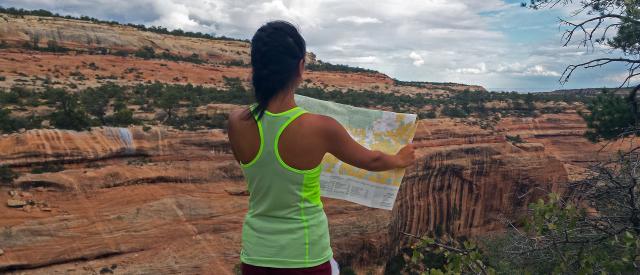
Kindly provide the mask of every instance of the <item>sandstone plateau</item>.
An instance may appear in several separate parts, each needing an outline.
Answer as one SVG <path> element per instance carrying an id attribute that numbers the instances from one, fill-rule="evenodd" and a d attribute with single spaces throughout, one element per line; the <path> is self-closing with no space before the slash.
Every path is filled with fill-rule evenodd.
<path id="1" fill-rule="evenodd" d="M 6 42 L 10 50 L 0 51 L 0 73 L 8 79 L 0 83 L 0 87 L 9 87 L 17 82 L 31 83 L 38 87 L 47 78 L 56 86 L 65 86 L 72 82 L 81 88 L 97 85 L 108 80 L 120 83 L 141 83 L 147 81 L 158 81 L 170 83 L 191 83 L 212 86 L 221 85 L 223 77 L 240 77 L 244 80 L 248 80 L 249 69 L 245 66 L 234 66 L 229 63 L 248 64 L 250 60 L 250 44 L 243 41 L 213 40 L 200 38 L 182 37 L 140 31 L 132 27 L 117 25 L 109 25 L 69 19 L 31 16 L 19 17 L 0 13 L 0 40 Z M 390 77 L 380 73 L 311 72 L 306 75 L 307 85 L 337 89 L 370 89 L 384 92 L 445 94 L 450 91 L 475 90 L 485 90 L 479 86 L 456 84 L 423 84 L 419 87 L 396 85 Z M 196 64 L 184 62 L 170 62 L 163 60 L 148 60 L 96 54 L 95 52 L 104 49 L 113 52 L 120 50 L 133 52 L 145 46 L 153 48 L 157 52 L 167 52 L 183 56 L 197 54 L 206 64 Z M 20 49 L 23 44 L 31 42 L 37 37 L 39 46 L 45 47 L 49 41 L 54 41 L 58 44 L 71 50 L 71 54 L 57 54 Z M 81 72 L 85 77 L 80 81 L 72 77 L 71 72 Z M 307 58 L 309 63 L 316 63 L 315 55 L 310 53 Z M 89 67 L 91 63 L 98 65 Z"/>
<path id="2" fill-rule="evenodd" d="M 225 131 L 220 129 L 181 131 L 160 125 L 149 127 L 97 127 L 81 132 L 44 127 L 0 136 L 0 163 L 21 174 L 12 184 L 0 186 L 0 274 L 233 274 L 239 262 L 242 221 L 247 209 L 248 199 L 242 173 L 232 156 Z M 444 118 L 420 120 L 415 139 L 418 161 L 408 169 L 393 211 L 373 209 L 340 200 L 323 199 L 329 220 L 332 246 L 340 264 L 360 272 L 382 273 L 386 264 L 399 250 L 412 242 L 403 233 L 422 235 L 436 232 L 474 238 L 506 229 L 506 221 L 515 222 L 527 209 L 527 204 L 551 191 L 562 191 L 563 184 L 580 178 L 589 164 L 605 157 L 626 144 L 593 144 L 584 139 L 585 125 L 573 106 L 567 105 L 559 114 L 544 114 L 535 118 L 504 117 L 488 128 L 480 126 L 477 120 Z M 131 27 L 106 25 L 76 20 L 0 14 L 0 39 L 10 46 L 0 50 L 0 74 L 6 78 L 0 87 L 7 88 L 17 85 L 38 90 L 45 85 L 70 88 L 71 92 L 109 82 L 131 85 L 148 82 L 178 83 L 221 87 L 226 77 L 238 77 L 248 86 L 249 67 L 229 65 L 230 61 L 248 62 L 248 43 L 240 41 L 223 41 L 171 36 L 139 31 Z M 482 87 L 457 84 L 423 83 L 403 86 L 384 74 L 312 71 L 305 75 L 307 85 L 340 90 L 373 90 L 401 95 L 425 94 L 433 98 L 465 90 L 485 91 Z M 206 62 L 199 64 L 91 53 L 97 48 L 133 51 L 143 46 L 179 54 L 198 53 Z M 53 39 L 72 50 L 66 53 L 40 52 L 19 47 L 37 34 L 42 45 Z M 227 112 L 236 105 L 203 106 L 201 112 Z M 34 173 L 33 168 L 56 167 L 52 172 Z M 511 142 L 506 136 L 520 136 L 522 142 Z M 21 111 L 48 112 L 52 110 L 27 109 Z"/>

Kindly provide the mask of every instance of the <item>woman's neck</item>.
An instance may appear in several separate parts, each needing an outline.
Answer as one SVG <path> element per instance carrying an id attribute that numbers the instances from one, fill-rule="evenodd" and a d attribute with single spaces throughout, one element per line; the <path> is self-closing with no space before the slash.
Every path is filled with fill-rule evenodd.
<path id="1" fill-rule="evenodd" d="M 266 108 L 268 112 L 275 113 L 280 113 L 291 109 L 297 106 L 294 99 L 294 95 L 293 91 L 288 91 L 280 93 L 271 100 Z"/>

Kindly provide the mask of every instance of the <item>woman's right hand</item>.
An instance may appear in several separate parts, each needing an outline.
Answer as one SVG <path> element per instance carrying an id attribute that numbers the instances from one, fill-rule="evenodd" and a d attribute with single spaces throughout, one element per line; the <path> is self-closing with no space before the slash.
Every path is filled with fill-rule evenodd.
<path id="1" fill-rule="evenodd" d="M 400 168 L 405 168 L 412 165 L 415 161 L 415 154 L 413 144 L 407 144 L 396 153 L 395 157 L 397 160 L 399 169 Z"/>

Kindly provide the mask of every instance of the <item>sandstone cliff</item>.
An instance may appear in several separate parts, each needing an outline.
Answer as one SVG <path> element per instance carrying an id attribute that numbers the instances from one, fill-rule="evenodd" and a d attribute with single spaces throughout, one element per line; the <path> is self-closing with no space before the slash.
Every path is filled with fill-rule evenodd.
<path id="1" fill-rule="evenodd" d="M 3 207 L 0 236 L 4 255 L 0 256 L 0 270 L 33 273 L 58 273 L 78 274 L 109 269 L 119 272 L 164 273 L 176 272 L 230 274 L 238 260 L 242 219 L 247 208 L 241 172 L 230 154 L 225 135 L 220 131 L 184 132 L 155 128 L 146 132 L 139 128 L 96 128 L 89 132 L 50 130 L 33 130 L 0 138 L 0 161 L 23 173 L 11 187 L 3 187 L 0 199 L 6 201 L 11 198 L 28 201 L 28 205 L 17 208 Z M 419 160 L 407 173 L 393 211 L 370 209 L 343 201 L 324 199 L 336 257 L 340 262 L 365 270 L 379 270 L 401 246 L 411 242 L 403 234 L 447 233 L 457 236 L 480 236 L 484 233 L 504 229 L 506 220 L 516 222 L 528 203 L 569 180 L 565 164 L 580 165 L 581 159 L 563 153 L 552 137 L 579 139 L 584 126 L 576 123 L 574 129 L 565 129 L 575 121 L 567 115 L 538 118 L 536 123 L 520 120 L 502 121 L 503 132 L 485 130 L 449 119 L 422 120 L 416 136 Z M 56 163 L 65 167 L 63 171 L 32 175 L 28 169 L 46 163 Z M 514 144 L 506 141 L 505 136 L 526 131 L 539 133 L 524 137 L 526 143 Z M 545 136 L 552 149 L 546 148 Z"/>

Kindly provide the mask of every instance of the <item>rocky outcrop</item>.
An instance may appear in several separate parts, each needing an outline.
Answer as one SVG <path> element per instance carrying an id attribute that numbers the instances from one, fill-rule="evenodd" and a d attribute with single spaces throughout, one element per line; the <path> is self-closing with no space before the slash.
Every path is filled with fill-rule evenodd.
<path id="1" fill-rule="evenodd" d="M 515 221 L 522 216 L 529 203 L 553 191 L 557 192 L 562 184 L 568 182 L 568 176 L 562 162 L 555 157 L 545 153 L 543 145 L 526 143 L 515 145 L 505 141 L 504 135 L 463 125 L 457 125 L 450 120 L 434 120 L 421 123 L 416 134 L 416 138 L 423 149 L 419 150 L 420 157 L 417 165 L 409 170 L 402 185 L 393 211 L 390 232 L 391 247 L 398 249 L 412 242 L 403 233 L 421 236 L 425 235 L 478 236 L 488 232 L 505 229 L 506 221 Z"/>
<path id="2" fill-rule="evenodd" d="M 230 149 L 225 134 L 220 130 L 193 132 L 184 132 L 163 128 L 155 128 L 145 131 L 142 127 L 122 128 L 104 127 L 81 132 L 66 130 L 31 130 L 24 133 L 17 133 L 0 137 L 0 161 L 5 165 L 17 168 L 31 166 L 35 164 L 54 163 L 67 164 L 97 162 L 103 161 L 107 162 L 111 159 L 126 159 L 144 156 L 168 160 L 188 159 L 184 154 L 189 154 L 188 160 L 201 159 L 210 159 L 223 155 L 229 155 Z"/>
<path id="3" fill-rule="evenodd" d="M 47 47 L 48 41 L 54 41 L 59 46 L 79 51 L 99 51 L 103 49 L 111 52 L 122 51 L 134 52 L 143 47 L 152 47 L 157 53 L 166 52 L 186 56 L 193 54 L 198 54 L 200 58 L 214 62 L 221 63 L 232 61 L 241 61 L 249 64 L 249 43 L 242 41 L 216 40 L 166 35 L 151 32 L 141 31 L 133 27 L 118 25 L 101 24 L 93 22 L 61 18 L 30 16 L 15 16 L 7 14 L 0 14 L 2 25 L 0 32 L 1 39 L 11 46 L 21 46 L 25 43 L 32 43 L 37 41 L 40 47 Z"/>

